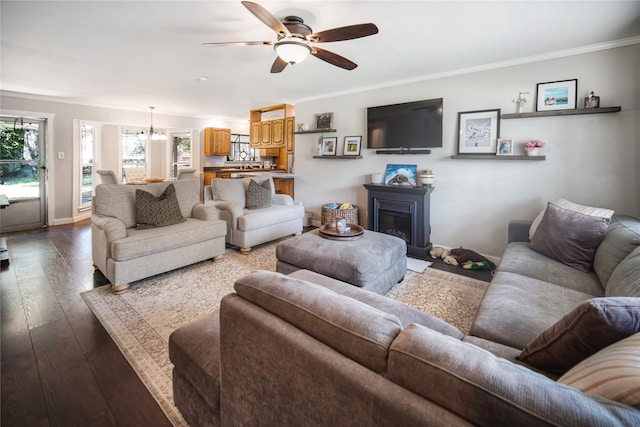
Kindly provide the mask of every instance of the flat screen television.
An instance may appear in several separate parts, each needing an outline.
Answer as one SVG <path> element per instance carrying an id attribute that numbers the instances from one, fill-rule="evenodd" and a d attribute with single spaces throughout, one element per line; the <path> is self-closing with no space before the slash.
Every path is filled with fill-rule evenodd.
<path id="1" fill-rule="evenodd" d="M 430 148 L 443 146 L 442 135 L 442 124 L 443 98 L 372 107 L 367 107 L 368 148 L 385 149 L 396 149 L 405 150 Z"/>

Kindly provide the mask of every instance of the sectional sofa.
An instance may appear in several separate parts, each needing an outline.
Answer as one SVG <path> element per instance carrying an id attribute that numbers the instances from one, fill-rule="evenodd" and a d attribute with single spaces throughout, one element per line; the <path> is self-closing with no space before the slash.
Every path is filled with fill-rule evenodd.
<path id="1" fill-rule="evenodd" d="M 223 298 L 220 309 L 175 331 L 170 338 L 169 355 L 174 365 L 173 382 L 175 403 L 190 425 L 295 425 L 356 426 L 391 425 L 416 426 L 439 425 L 529 426 L 546 425 L 589 426 L 640 426 L 640 333 L 640 221 L 636 218 L 589 215 L 563 208 L 558 220 L 555 207 L 547 208 L 530 239 L 531 222 L 515 221 L 510 224 L 510 242 L 486 293 L 469 337 L 441 320 L 390 299 L 304 269 L 287 275 L 259 270 L 237 281 L 234 293 Z M 573 240 L 577 234 L 573 228 L 590 230 L 581 250 L 592 261 L 581 269 L 566 264 L 576 260 L 555 256 L 537 245 L 542 241 Z"/>

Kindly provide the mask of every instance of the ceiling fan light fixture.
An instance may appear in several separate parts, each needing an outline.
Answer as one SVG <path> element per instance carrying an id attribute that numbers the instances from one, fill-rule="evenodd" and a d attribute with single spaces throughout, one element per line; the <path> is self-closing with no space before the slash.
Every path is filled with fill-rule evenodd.
<path id="1" fill-rule="evenodd" d="M 289 38 L 282 40 L 275 44 L 274 48 L 278 56 L 287 63 L 294 64 L 302 62 L 308 57 L 311 52 L 310 46 L 306 43 L 302 41 L 293 40 Z"/>

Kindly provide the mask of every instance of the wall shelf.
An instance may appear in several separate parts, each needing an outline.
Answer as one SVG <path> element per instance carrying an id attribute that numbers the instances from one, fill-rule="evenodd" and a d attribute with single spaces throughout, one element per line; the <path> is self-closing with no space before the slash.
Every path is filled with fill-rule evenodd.
<path id="1" fill-rule="evenodd" d="M 355 156 L 332 156 L 326 155 L 328 156 L 313 156 L 314 159 L 362 159 L 362 157 L 361 155 Z"/>
<path id="2" fill-rule="evenodd" d="M 521 155 L 500 155 L 502 156 L 494 155 L 472 154 L 460 154 L 451 156 L 452 159 L 478 160 L 519 160 L 538 161 L 542 161 L 546 159 L 546 156 L 542 155 L 535 156 Z"/>
<path id="3" fill-rule="evenodd" d="M 560 116 L 573 115 L 596 114 L 613 113 L 621 111 L 621 106 L 616 106 L 614 107 L 609 107 L 585 109 L 558 110 L 554 111 L 545 111 L 533 112 L 519 113 L 503 114 L 501 119 L 511 119 L 528 118 L 539 117 Z"/>
<path id="4" fill-rule="evenodd" d="M 337 132 L 337 130 L 335 129 L 313 129 L 315 130 L 299 131 L 294 132 L 294 134 L 311 134 L 326 133 Z"/>

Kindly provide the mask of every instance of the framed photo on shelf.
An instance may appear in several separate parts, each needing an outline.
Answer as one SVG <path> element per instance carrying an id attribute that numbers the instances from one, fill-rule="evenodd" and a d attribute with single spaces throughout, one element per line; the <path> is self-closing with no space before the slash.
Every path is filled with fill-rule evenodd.
<path id="1" fill-rule="evenodd" d="M 458 136 L 458 154 L 495 154 L 497 151 L 497 141 L 499 136 L 500 116 L 500 109 L 493 109 L 489 110 L 484 110 L 464 112 L 458 112 L 458 119 L 459 129 Z"/>
<path id="2" fill-rule="evenodd" d="M 348 136 L 344 138 L 344 143 L 343 156 L 360 156 L 362 136 Z"/>
<path id="3" fill-rule="evenodd" d="M 577 95 L 577 79 L 543 83 L 537 83 L 536 96 L 536 111 L 548 111 L 561 110 L 576 109 Z"/>
<path id="4" fill-rule="evenodd" d="M 322 140 L 322 156 L 336 156 L 337 137 L 323 137 Z"/>
<path id="5" fill-rule="evenodd" d="M 498 138 L 497 143 L 497 150 L 496 154 L 499 155 L 512 155 L 513 153 L 513 141 L 512 139 L 502 138 Z"/>
<path id="6" fill-rule="evenodd" d="M 410 186 L 415 187 L 417 184 L 417 165 L 413 164 L 387 164 L 384 183 L 387 185 L 398 186 Z"/>
<path id="7" fill-rule="evenodd" d="M 584 107 L 585 109 L 598 108 L 600 107 L 600 98 L 599 96 L 595 96 L 593 91 L 591 92 L 590 92 L 589 96 L 584 99 Z"/>
<path id="8" fill-rule="evenodd" d="M 320 114 L 316 114 L 315 117 L 315 123 L 316 129 L 320 130 L 323 129 L 331 129 L 332 123 L 332 119 L 333 113 L 322 113 Z"/>

